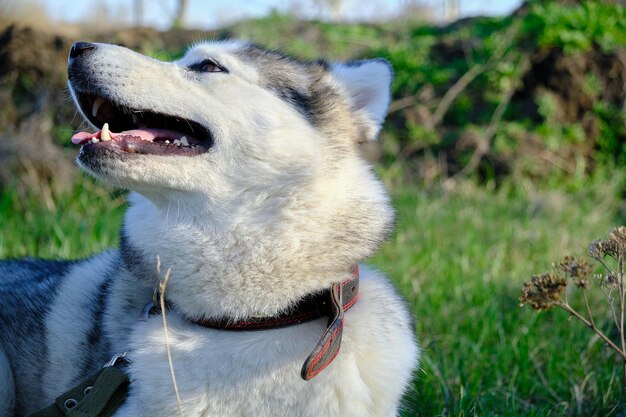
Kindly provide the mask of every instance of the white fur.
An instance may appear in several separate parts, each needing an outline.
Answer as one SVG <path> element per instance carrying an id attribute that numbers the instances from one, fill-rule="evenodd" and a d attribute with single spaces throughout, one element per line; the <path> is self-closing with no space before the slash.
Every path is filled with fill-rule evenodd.
<path id="1" fill-rule="evenodd" d="M 174 314 L 167 316 L 174 364 L 184 412 L 186 416 L 255 417 L 293 416 L 312 417 L 331 416 L 354 417 L 394 416 L 406 382 L 411 376 L 417 353 L 411 331 L 402 325 L 409 319 L 397 296 L 393 296 L 387 281 L 371 270 L 363 268 L 360 300 L 346 314 L 342 347 L 339 355 L 328 368 L 311 381 L 303 381 L 298 373 L 304 358 L 314 347 L 325 326 L 325 321 L 321 320 L 283 329 L 247 332 L 228 332 L 199 328 Z M 178 414 L 164 346 L 162 321 L 154 317 L 136 328 L 131 337 L 133 394 L 115 416 L 171 416 Z"/>
<path id="2" fill-rule="evenodd" d="M 367 128 L 370 138 L 375 138 L 379 132 L 387 112 L 390 100 L 389 90 L 392 82 L 392 73 L 390 65 L 386 61 L 380 60 L 358 62 L 351 65 L 333 64 L 333 74 L 336 78 L 338 83 L 347 91 L 352 108 L 363 121 Z"/>
<path id="3" fill-rule="evenodd" d="M 98 44 L 89 57 L 94 73 L 92 82 L 109 99 L 130 108 L 148 109 L 197 121 L 211 130 L 216 140 L 210 151 L 195 157 L 143 155 L 120 158 L 103 155 L 96 167 L 83 150 L 77 159 L 82 168 L 104 181 L 133 190 L 123 232 L 129 246 L 75 266 L 68 274 L 46 320 L 51 365 L 42 381 L 47 401 L 70 386 L 79 371 L 73 360 L 87 354 L 77 335 L 85 335 L 93 321 L 84 316 L 106 274 L 114 274 L 102 326 L 111 354 L 127 351 L 130 359 L 131 390 L 125 404 L 115 413 L 115 417 L 178 415 L 167 359 L 161 317 L 153 316 L 144 322 L 136 320 L 154 287 L 157 255 L 161 262 L 161 273 L 171 270 L 166 296 L 176 308 L 167 314 L 173 359 L 185 416 L 222 417 L 328 416 L 389 417 L 397 415 L 400 399 L 411 380 L 419 354 L 407 308 L 383 275 L 362 266 L 359 301 L 346 314 L 341 353 L 324 371 L 308 382 L 299 377 L 300 368 L 326 328 L 325 319 L 284 328 L 264 331 L 235 332 L 206 329 L 190 323 L 189 318 L 269 316 L 287 310 L 306 294 L 319 291 L 347 278 L 353 266 L 374 253 L 388 232 L 394 216 L 386 191 L 358 152 L 357 143 L 364 137 L 374 139 L 384 119 L 389 100 L 390 67 L 379 61 L 323 67 L 290 67 L 286 61 L 255 61 L 254 55 L 242 56 L 247 46 L 239 41 L 197 44 L 179 62 L 163 63 L 115 46 Z M 291 77 L 314 91 L 333 91 L 324 96 L 328 103 L 311 101 L 329 107 L 315 123 L 278 95 L 267 79 Z M 228 74 L 196 74 L 187 67 L 211 57 L 229 69 Z M 132 249 L 142 268 L 140 275 L 130 266 L 136 259 L 118 260 Z M 70 82 L 73 97 L 78 94 Z"/>

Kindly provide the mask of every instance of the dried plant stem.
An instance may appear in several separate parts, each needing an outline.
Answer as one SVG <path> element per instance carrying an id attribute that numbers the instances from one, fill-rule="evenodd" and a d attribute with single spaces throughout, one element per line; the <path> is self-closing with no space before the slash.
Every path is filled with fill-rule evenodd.
<path id="1" fill-rule="evenodd" d="M 433 114 L 432 121 L 432 126 L 436 127 L 442 122 L 445 115 L 454 101 L 476 77 L 482 73 L 487 66 L 483 64 L 476 64 L 465 73 L 461 76 L 451 88 L 447 90 Z"/>
<path id="2" fill-rule="evenodd" d="M 171 269 L 168 269 L 165 274 L 164 278 L 158 283 L 159 295 L 159 301 L 163 324 L 166 350 L 170 371 L 175 393 L 177 404 L 180 417 L 184 417 L 180 396 L 175 375 L 171 353 L 166 316 L 165 296 L 164 296 L 166 287 L 171 273 Z M 160 260 L 157 256 L 157 270 L 160 277 Z"/>
<path id="3" fill-rule="evenodd" d="M 619 333 L 620 340 L 622 343 L 622 351 L 626 353 L 626 343 L 624 343 L 624 258 L 620 255 L 617 260 L 617 269 L 619 276 L 619 300 L 620 320 L 618 329 Z M 624 372 L 624 391 L 626 391 L 626 359 L 625 357 L 623 362 Z"/>
<path id="4" fill-rule="evenodd" d="M 611 292 L 609 292 L 607 296 L 613 319 L 618 332 L 620 331 L 619 326 L 619 320 L 617 319 L 617 315 Z"/>
<path id="5" fill-rule="evenodd" d="M 583 289 L 582 291 L 585 304 L 585 305 L 589 319 L 590 324 L 591 322 L 592 328 L 596 328 L 592 313 L 590 308 L 586 291 Z"/>
<path id="6" fill-rule="evenodd" d="M 618 326 L 618 330 L 620 335 L 622 348 L 621 353 L 618 349 L 618 353 L 622 354 L 623 376 L 623 388 L 626 392 L 626 355 L 625 357 L 626 350 L 624 347 L 624 329 L 623 325 L 624 301 L 623 295 L 620 299 L 620 304 L 622 316 L 620 325 Z M 593 316 L 590 308 L 587 295 L 585 290 L 582 291 L 585 303 L 585 305 L 589 318 L 590 325 L 591 329 L 599 335 L 602 336 L 601 332 L 598 331 L 593 320 Z M 622 293 L 623 291 L 623 286 L 620 286 Z M 609 340 L 606 337 L 605 340 Z"/>
<path id="7" fill-rule="evenodd" d="M 464 168 L 454 175 L 451 180 L 462 178 L 476 169 L 485 155 L 491 150 L 491 143 L 497 132 L 498 125 L 514 94 L 517 90 L 517 86 L 514 82 L 512 85 L 502 96 L 494 112 L 490 123 L 486 130 L 484 137 L 477 140 L 476 148 L 469 161 Z M 524 67 L 528 65 L 520 64 Z M 521 72 L 525 74 L 525 69 Z M 529 60 L 523 60 L 526 62 Z"/>
<path id="8" fill-rule="evenodd" d="M 607 272 L 612 273 L 613 271 L 602 258 L 594 257 L 594 259 L 600 263 L 606 270 Z"/>
<path id="9" fill-rule="evenodd" d="M 575 310 L 566 302 L 561 302 L 556 305 L 578 319 L 582 322 L 592 330 L 614 350 L 626 361 L 626 351 L 623 350 L 607 337 L 602 331 L 597 328 L 593 322 L 583 316 Z"/>

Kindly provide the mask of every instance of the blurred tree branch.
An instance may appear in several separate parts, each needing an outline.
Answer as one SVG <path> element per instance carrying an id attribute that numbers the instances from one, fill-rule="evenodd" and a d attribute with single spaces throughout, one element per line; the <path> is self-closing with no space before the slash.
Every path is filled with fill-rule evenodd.
<path id="1" fill-rule="evenodd" d="M 514 42 L 519 29 L 520 24 L 513 24 L 506 32 L 502 41 L 484 65 L 480 63 L 475 64 L 454 83 L 446 92 L 439 102 L 435 110 L 424 122 L 426 128 L 431 129 L 437 128 L 442 122 L 444 117 L 456 99 L 467 87 L 474 80 L 485 71 L 491 69 L 506 56 Z M 403 97 L 393 101 L 390 105 L 389 113 L 401 110 L 405 108 L 411 107 L 419 103 L 418 94 Z"/>
<path id="2" fill-rule="evenodd" d="M 490 151 L 492 142 L 497 132 L 498 127 L 503 115 L 509 104 L 514 94 L 517 89 L 519 80 L 515 80 L 518 82 L 512 82 L 507 90 L 503 92 L 499 102 L 486 129 L 484 137 L 477 139 L 476 148 L 469 161 L 460 171 L 445 181 L 453 181 L 457 179 L 462 178 L 471 173 L 476 169 L 485 155 Z M 528 57 L 524 56 L 519 66 L 519 74 L 524 74 L 531 63 Z"/>

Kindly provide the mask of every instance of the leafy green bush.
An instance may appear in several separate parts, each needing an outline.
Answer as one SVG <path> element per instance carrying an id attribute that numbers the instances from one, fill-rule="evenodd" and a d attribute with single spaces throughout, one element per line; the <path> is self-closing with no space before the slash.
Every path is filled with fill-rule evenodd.
<path id="1" fill-rule="evenodd" d="M 395 164 L 395 157 L 419 158 L 428 154 L 447 159 L 446 170 L 439 177 L 462 173 L 473 151 L 486 143 L 488 147 L 476 169 L 482 179 L 514 172 L 526 172 L 518 164 L 527 159 L 536 161 L 535 180 L 566 181 L 575 176 L 579 181 L 601 164 L 621 167 L 626 161 L 626 130 L 624 103 L 626 90 L 610 79 L 626 78 L 626 65 L 620 55 L 626 45 L 626 9 L 619 5 L 587 0 L 573 6 L 554 1 L 532 1 L 512 16 L 501 18 L 479 18 L 462 21 L 436 30 L 429 26 L 418 26 L 404 32 L 397 31 L 399 42 L 367 51 L 372 55 L 383 56 L 391 62 L 397 72 L 393 88 L 398 106 L 392 106 L 385 140 L 397 143 L 384 146 L 387 151 L 400 152 L 385 159 Z M 553 158 L 552 167 L 542 166 L 542 152 L 548 152 Z M 515 134 L 511 135 L 508 126 L 513 122 Z M 453 97 L 444 107 L 447 95 Z M 523 159 L 515 152 L 524 152 Z"/>
<path id="2" fill-rule="evenodd" d="M 599 45 L 603 51 L 609 52 L 626 45 L 626 8 L 618 4 L 609 4 L 604 1 L 592 1 L 586 0 L 575 6 L 566 6 L 556 1 L 542 2 L 536 1 L 531 4 L 529 12 L 524 21 L 524 32 L 534 39 L 539 47 L 559 47 L 569 54 L 588 51 L 595 45 Z"/>

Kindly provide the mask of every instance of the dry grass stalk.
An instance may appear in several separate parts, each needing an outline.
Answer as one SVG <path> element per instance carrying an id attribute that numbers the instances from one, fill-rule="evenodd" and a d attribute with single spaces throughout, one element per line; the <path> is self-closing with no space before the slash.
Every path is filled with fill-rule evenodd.
<path id="1" fill-rule="evenodd" d="M 182 409 L 182 405 L 176 379 L 171 353 L 168 330 L 166 315 L 165 297 L 164 297 L 167 284 L 171 272 L 171 268 L 168 268 L 163 279 L 158 284 L 159 305 L 162 317 L 165 339 L 166 350 L 167 354 L 170 371 L 176 397 L 177 404 L 180 417 L 184 417 Z M 160 268 L 161 266 L 160 257 L 157 256 L 157 271 L 159 278 L 161 275 Z"/>

